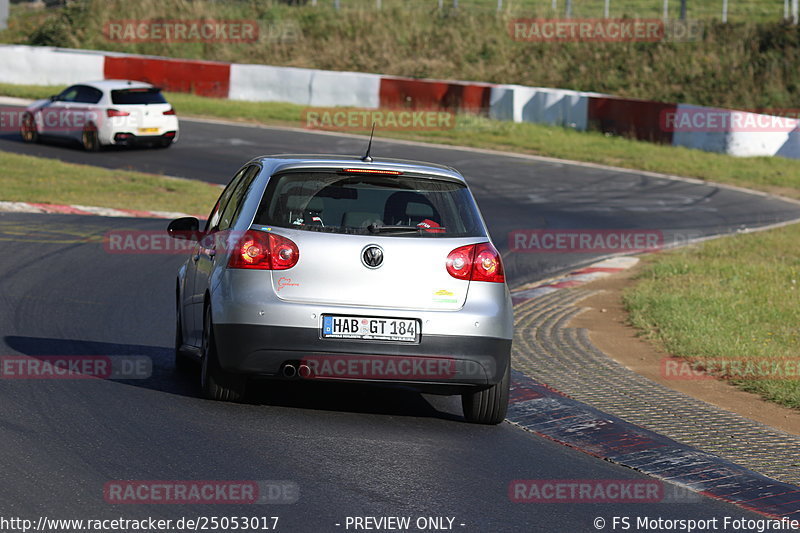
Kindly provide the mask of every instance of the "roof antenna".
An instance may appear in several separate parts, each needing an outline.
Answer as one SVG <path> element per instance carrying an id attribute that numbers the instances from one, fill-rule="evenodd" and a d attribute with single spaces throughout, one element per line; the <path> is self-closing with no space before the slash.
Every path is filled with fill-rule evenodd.
<path id="1" fill-rule="evenodd" d="M 375 128 L 375 123 L 373 120 L 372 128 L 369 141 L 367 150 L 365 155 L 361 160 L 364 162 L 371 163 L 373 160 L 371 156 L 370 157 L 371 145 Z"/>

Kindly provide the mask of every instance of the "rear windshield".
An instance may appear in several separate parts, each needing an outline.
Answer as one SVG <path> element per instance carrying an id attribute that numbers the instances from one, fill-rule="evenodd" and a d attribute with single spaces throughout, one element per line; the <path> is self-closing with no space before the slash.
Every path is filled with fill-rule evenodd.
<path id="1" fill-rule="evenodd" d="M 113 104 L 123 105 L 140 104 L 160 104 L 167 103 L 159 89 L 153 88 L 136 88 L 132 89 L 111 90 L 111 99 Z"/>
<path id="2" fill-rule="evenodd" d="M 357 176 L 329 173 L 304 173 L 286 174 L 272 178 L 266 190 L 254 223 L 264 225 L 334 233 L 371 234 L 430 237 L 463 237 L 484 236 L 484 230 L 472 197 L 467 188 L 462 184 L 437 179 L 401 176 Z"/>

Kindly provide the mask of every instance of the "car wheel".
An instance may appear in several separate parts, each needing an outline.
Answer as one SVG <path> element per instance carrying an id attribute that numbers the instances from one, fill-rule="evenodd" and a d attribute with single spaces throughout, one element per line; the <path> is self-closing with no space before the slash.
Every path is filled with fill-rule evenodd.
<path id="1" fill-rule="evenodd" d="M 184 343 L 183 341 L 182 328 L 182 320 L 180 311 L 180 307 L 178 304 L 176 311 L 176 327 L 175 338 L 174 359 L 175 367 L 178 372 L 185 372 L 192 369 L 193 365 L 191 360 L 181 350 Z"/>
<path id="2" fill-rule="evenodd" d="M 494 425 L 501 423 L 505 418 L 507 411 L 509 397 L 510 379 L 510 361 L 507 366 L 503 377 L 501 381 L 487 389 L 472 393 L 462 394 L 462 406 L 465 418 L 469 422 L 481 424 Z"/>
<path id="3" fill-rule="evenodd" d="M 39 141 L 39 134 L 33 117 L 30 113 L 26 113 L 23 117 L 20 132 L 24 142 L 35 143 Z"/>
<path id="4" fill-rule="evenodd" d="M 83 148 L 88 152 L 96 152 L 100 150 L 100 146 L 97 129 L 94 125 L 87 125 L 82 132 L 81 141 Z"/>
<path id="5" fill-rule="evenodd" d="M 213 325 L 210 307 L 207 307 L 205 314 L 202 348 L 201 376 L 200 381 L 203 392 L 207 398 L 221 401 L 238 402 L 243 401 L 245 394 L 246 376 L 234 374 L 226 372 L 220 367 L 213 332 Z"/>

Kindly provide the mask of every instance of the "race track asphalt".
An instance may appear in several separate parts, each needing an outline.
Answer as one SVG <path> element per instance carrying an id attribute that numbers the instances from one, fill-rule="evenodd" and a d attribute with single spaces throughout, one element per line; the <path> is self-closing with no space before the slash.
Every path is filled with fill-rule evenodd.
<path id="1" fill-rule="evenodd" d="M 145 355 L 153 361 L 153 376 L 139 380 L 3 380 L 0 384 L 0 472 L 0 516 L 31 518 L 170 518 L 208 516 L 280 516 L 277 531 L 344 531 L 347 516 L 454 516 L 457 531 L 597 531 L 592 522 L 602 516 L 610 532 L 612 517 L 702 519 L 755 515 L 704 497 L 689 503 L 515 503 L 509 500 L 508 484 L 515 479 L 648 479 L 642 475 L 525 432 L 513 426 L 481 427 L 463 423 L 457 399 L 375 388 L 295 383 L 263 387 L 252 404 L 234 405 L 200 399 L 195 376 L 175 372 L 172 361 L 175 271 L 184 258 L 174 254 L 110 254 L 99 241 L 109 231 L 128 229 L 146 231 L 163 229 L 166 221 L 158 220 L 0 213 L 0 235 L 5 253 L 0 268 L 0 355 Z M 800 216 L 798 205 L 724 188 L 617 171 L 462 150 L 375 141 L 372 155 L 427 160 L 454 166 L 466 175 L 497 245 L 504 252 L 511 286 L 593 260 L 599 253 L 510 253 L 507 234 L 514 229 L 641 229 L 661 231 L 672 238 L 716 234 L 780 222 Z M 184 121 L 181 142 L 170 150 L 109 151 L 91 155 L 65 145 L 24 145 L 10 135 L 0 139 L 0 149 L 116 168 L 130 168 L 223 183 L 248 159 L 257 154 L 295 152 L 362 153 L 365 139 L 272 129 Z M 300 501 L 285 505 L 118 505 L 103 500 L 103 485 L 114 480 L 287 480 L 299 486 Z"/>

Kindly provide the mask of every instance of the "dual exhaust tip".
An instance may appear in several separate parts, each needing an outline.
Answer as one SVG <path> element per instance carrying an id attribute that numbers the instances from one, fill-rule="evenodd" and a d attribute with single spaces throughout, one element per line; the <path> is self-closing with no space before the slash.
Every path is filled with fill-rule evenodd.
<path id="1" fill-rule="evenodd" d="M 303 364 L 285 363 L 282 368 L 282 374 L 284 377 L 291 378 L 299 377 L 302 378 L 307 378 L 311 376 L 311 369 L 307 364 Z"/>

